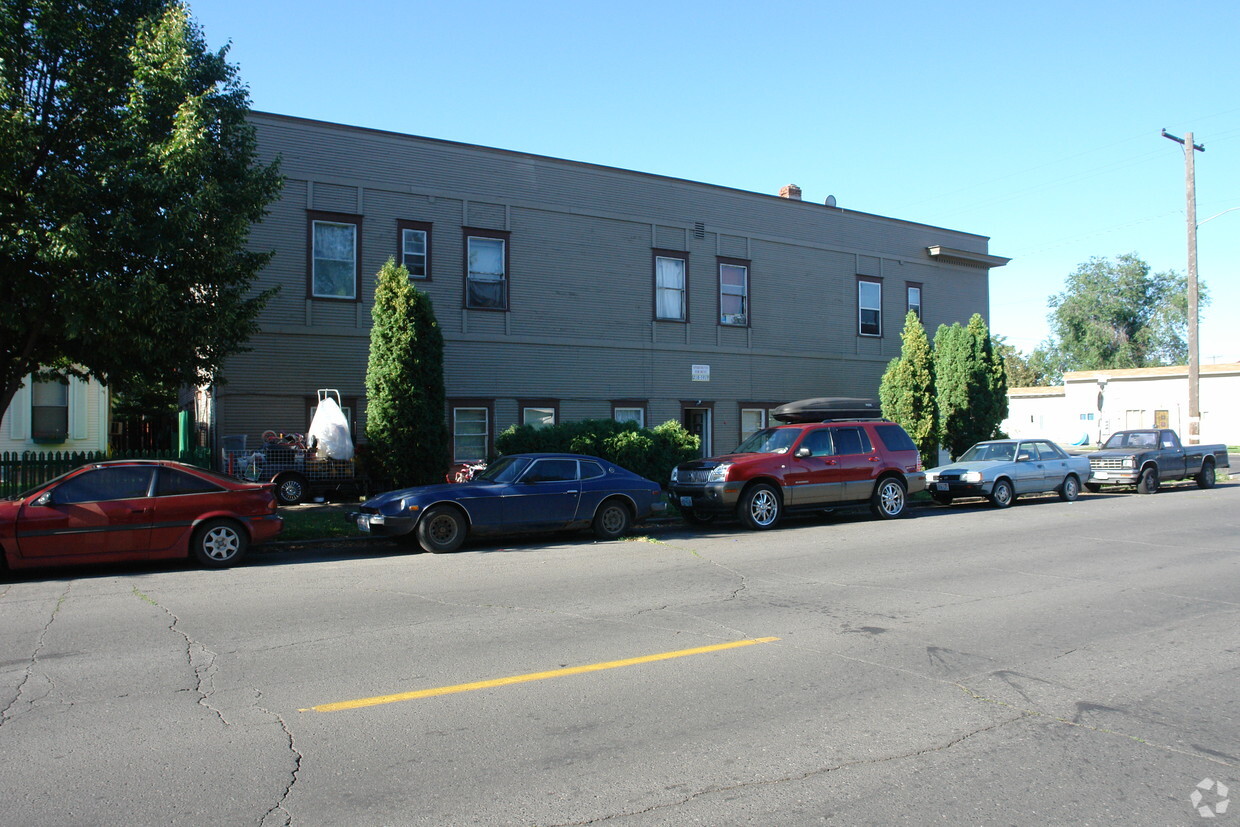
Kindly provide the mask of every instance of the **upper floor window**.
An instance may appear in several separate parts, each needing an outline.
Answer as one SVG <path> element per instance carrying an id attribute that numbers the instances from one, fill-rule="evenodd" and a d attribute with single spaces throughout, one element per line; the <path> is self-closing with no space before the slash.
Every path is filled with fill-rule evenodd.
<path id="1" fill-rule="evenodd" d="M 501 310 L 508 310 L 508 246 L 509 232 L 466 229 L 466 293 L 465 304 L 466 308 Z"/>
<path id="2" fill-rule="evenodd" d="M 880 280 L 863 277 L 858 277 L 857 286 L 858 294 L 858 331 L 860 335 L 869 336 L 882 336 L 882 284 Z"/>
<path id="3" fill-rule="evenodd" d="M 655 317 L 660 320 L 687 321 L 687 254 L 683 253 L 657 251 L 654 258 L 655 270 Z"/>
<path id="4" fill-rule="evenodd" d="M 68 439 L 69 425 L 69 388 L 67 380 L 58 377 L 47 381 L 39 380 L 34 381 L 31 386 L 31 438 L 36 442 L 64 442 Z"/>
<path id="5" fill-rule="evenodd" d="M 720 324 L 726 325 L 745 326 L 749 325 L 748 263 L 743 261 L 719 259 Z"/>
<path id="6" fill-rule="evenodd" d="M 398 250 L 398 260 L 407 270 L 411 278 L 420 279 L 429 279 L 431 274 L 430 263 L 430 254 L 431 224 L 424 222 L 397 220 L 399 241 Z"/>
<path id="7" fill-rule="evenodd" d="M 922 321 L 922 285 L 917 283 L 908 283 L 906 287 L 907 297 L 907 310 L 915 313 L 918 319 Z"/>
<path id="8" fill-rule="evenodd" d="M 309 296 L 315 298 L 358 300 L 360 292 L 360 235 L 361 217 L 349 215 L 311 212 L 309 216 Z"/>

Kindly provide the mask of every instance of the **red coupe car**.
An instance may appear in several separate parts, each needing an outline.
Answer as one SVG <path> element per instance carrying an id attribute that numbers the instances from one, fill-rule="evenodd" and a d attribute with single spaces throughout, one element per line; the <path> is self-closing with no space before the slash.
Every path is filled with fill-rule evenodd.
<path id="1" fill-rule="evenodd" d="M 118 460 L 87 464 L 0 503 L 0 550 L 9 569 L 174 558 L 192 555 L 207 567 L 231 566 L 243 558 L 249 546 L 274 538 L 283 530 L 272 485 L 244 482 L 175 461 Z"/>

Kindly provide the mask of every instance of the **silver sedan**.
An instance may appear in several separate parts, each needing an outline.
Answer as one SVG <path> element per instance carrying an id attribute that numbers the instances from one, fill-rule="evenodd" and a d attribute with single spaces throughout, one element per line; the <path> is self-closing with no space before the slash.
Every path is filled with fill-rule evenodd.
<path id="1" fill-rule="evenodd" d="M 1043 439 L 1010 439 L 981 442 L 971 447 L 954 462 L 928 470 L 926 474 L 926 487 L 938 503 L 947 504 L 958 498 L 983 497 L 999 508 L 1007 508 L 1021 495 L 1054 491 L 1065 501 L 1073 501 L 1079 496 L 1083 481 L 1089 478 L 1090 468 L 1088 457 L 1070 455 L 1053 442 Z"/>

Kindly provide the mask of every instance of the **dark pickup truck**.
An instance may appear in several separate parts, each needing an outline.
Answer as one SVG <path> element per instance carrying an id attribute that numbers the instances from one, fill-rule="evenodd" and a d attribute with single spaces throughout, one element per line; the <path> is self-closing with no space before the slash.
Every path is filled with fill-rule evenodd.
<path id="1" fill-rule="evenodd" d="M 1215 485 L 1217 467 L 1230 468 L 1227 447 L 1220 444 L 1183 446 L 1174 429 L 1142 429 L 1116 432 L 1110 436 L 1098 451 L 1089 454 L 1091 473 L 1086 485 L 1088 491 L 1097 492 L 1105 485 L 1136 486 L 1139 494 L 1154 494 L 1162 482 L 1194 478 L 1199 488 L 1211 488 Z"/>

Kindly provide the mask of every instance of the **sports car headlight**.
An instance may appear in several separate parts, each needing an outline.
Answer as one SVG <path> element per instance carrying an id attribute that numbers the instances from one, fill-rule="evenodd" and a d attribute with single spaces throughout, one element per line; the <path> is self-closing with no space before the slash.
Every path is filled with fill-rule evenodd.
<path id="1" fill-rule="evenodd" d="M 407 498 L 400 501 L 400 509 L 402 512 L 409 511 L 418 511 L 420 508 L 420 504 L 415 500 Z"/>
<path id="2" fill-rule="evenodd" d="M 710 472 L 707 479 L 708 482 L 721 482 L 726 480 L 727 472 L 733 463 L 721 463 L 714 468 Z"/>
<path id="3" fill-rule="evenodd" d="M 978 471 L 970 471 L 962 474 L 962 481 L 969 483 L 978 483 L 982 481 L 983 477 L 982 473 Z"/>

